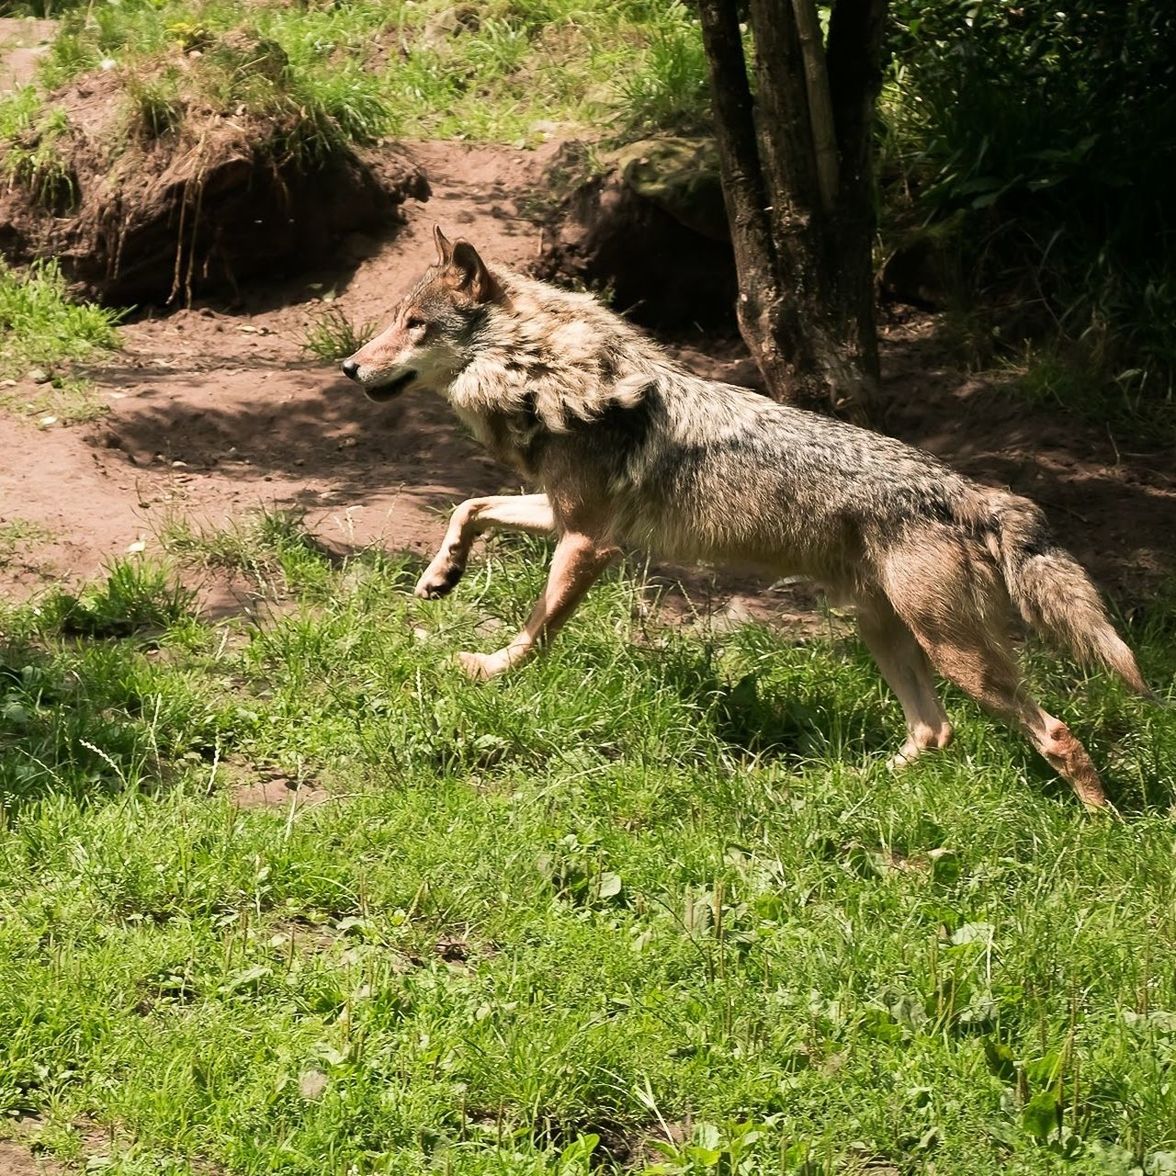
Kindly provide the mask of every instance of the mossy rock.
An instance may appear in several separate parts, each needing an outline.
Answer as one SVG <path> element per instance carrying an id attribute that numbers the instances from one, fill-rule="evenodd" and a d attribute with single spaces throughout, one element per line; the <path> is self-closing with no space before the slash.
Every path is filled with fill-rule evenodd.
<path id="1" fill-rule="evenodd" d="M 643 140 L 629 144 L 604 159 L 619 172 L 623 183 L 639 196 L 651 202 L 689 229 L 714 241 L 729 241 L 729 231 L 722 190 L 718 150 L 713 140 L 668 137 Z"/>

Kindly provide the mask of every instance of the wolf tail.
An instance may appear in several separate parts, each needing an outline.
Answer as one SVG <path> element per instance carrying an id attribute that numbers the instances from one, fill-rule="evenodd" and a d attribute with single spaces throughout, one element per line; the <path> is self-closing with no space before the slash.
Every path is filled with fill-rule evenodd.
<path id="1" fill-rule="evenodd" d="M 983 495 L 982 519 L 974 519 L 988 532 L 990 549 L 996 558 L 1011 599 L 1027 625 L 1086 664 L 1100 664 L 1118 676 L 1137 694 L 1152 697 L 1133 653 L 1113 627 L 1097 589 L 1082 566 L 1052 539 L 1044 514 L 1031 502 L 1012 494 L 990 491 Z"/>

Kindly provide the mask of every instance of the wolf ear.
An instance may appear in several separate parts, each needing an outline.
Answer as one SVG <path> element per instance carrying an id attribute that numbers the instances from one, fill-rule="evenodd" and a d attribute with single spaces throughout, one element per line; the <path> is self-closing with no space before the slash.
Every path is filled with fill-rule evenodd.
<path id="1" fill-rule="evenodd" d="M 446 238 L 439 225 L 434 225 L 433 235 L 437 250 L 436 266 L 445 266 L 449 264 L 452 258 L 454 248 L 450 241 Z"/>
<path id="2" fill-rule="evenodd" d="M 459 239 L 453 246 L 449 267 L 453 274 L 457 288 L 468 293 L 476 302 L 483 303 L 491 301 L 498 297 L 500 293 L 498 285 L 473 245 L 464 239 Z"/>

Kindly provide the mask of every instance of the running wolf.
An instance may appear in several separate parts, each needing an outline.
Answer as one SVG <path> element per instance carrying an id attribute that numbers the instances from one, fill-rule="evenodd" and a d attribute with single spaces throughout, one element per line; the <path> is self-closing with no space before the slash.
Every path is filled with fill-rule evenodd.
<path id="1" fill-rule="evenodd" d="M 1051 539 L 1042 511 L 1023 497 L 973 482 L 915 448 L 855 426 L 776 403 L 750 390 L 694 377 L 591 295 L 566 291 L 487 264 L 467 240 L 450 243 L 437 228 L 437 260 L 402 301 L 390 326 L 341 365 L 372 400 L 385 401 L 411 387 L 440 393 L 479 440 L 544 493 L 470 499 L 456 508 L 440 548 L 415 588 L 418 596 L 443 597 L 462 577 L 474 538 L 492 527 L 553 535 L 556 540 L 547 585 L 522 631 L 495 653 L 457 655 L 472 678 L 490 678 L 527 659 L 559 628 L 624 544 L 676 561 L 753 566 L 772 576 L 800 573 L 856 606 L 861 635 L 903 708 L 908 738 L 890 762 L 897 767 L 949 742 L 952 731 L 934 686 L 932 668 L 964 689 L 994 715 L 1018 727 L 1087 806 L 1107 804 L 1097 771 L 1079 739 L 1028 695 L 1009 647 L 1013 615 L 1084 660 L 1102 664 L 1140 694 L 1149 694 L 1131 651 L 1114 631 L 1095 587 L 1077 561 Z"/>

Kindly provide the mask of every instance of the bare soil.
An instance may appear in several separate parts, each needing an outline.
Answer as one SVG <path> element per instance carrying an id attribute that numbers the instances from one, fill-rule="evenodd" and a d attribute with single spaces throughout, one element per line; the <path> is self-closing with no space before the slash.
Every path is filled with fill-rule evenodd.
<path id="1" fill-rule="evenodd" d="M 62 1165 L 44 1157 L 31 1154 L 27 1149 L 16 1144 L 0 1141 L 0 1176 L 57 1176 L 64 1171 Z"/>
<path id="2" fill-rule="evenodd" d="M 231 314 L 214 304 L 135 321 L 124 329 L 125 350 L 91 374 L 110 411 L 95 423 L 66 427 L 8 413 L 0 417 L 0 527 L 17 519 L 41 527 L 48 537 L 15 547 L 0 570 L 0 593 L 20 600 L 57 581 L 79 582 L 137 544 L 158 553 L 161 525 L 174 514 L 217 525 L 258 507 L 298 508 L 322 540 L 343 552 L 374 543 L 425 558 L 443 531 L 442 513 L 463 496 L 517 489 L 517 480 L 469 442 L 439 399 L 410 395 L 380 407 L 368 402 L 332 366 L 308 360 L 301 349 L 307 325 L 325 310 L 327 297 L 354 321 L 380 320 L 433 255 L 432 224 L 471 239 L 490 257 L 517 268 L 532 265 L 542 250 L 541 230 L 520 215 L 519 206 L 530 207 L 555 143 L 533 152 L 446 143 L 419 143 L 411 149 L 433 188 L 429 202 L 407 201 L 407 224 L 385 238 L 352 235 L 323 272 L 251 287 Z M 1145 601 L 1176 564 L 1176 455 L 1138 438 L 1129 441 L 1047 409 L 1028 408 L 1000 381 L 960 373 L 938 341 L 936 319 L 910 312 L 884 324 L 885 402 L 880 427 L 936 453 L 971 475 L 1027 494 L 1045 506 L 1061 538 L 1124 603 Z M 804 613 L 805 598 L 704 580 L 695 582 L 713 609 L 734 619 L 784 610 L 795 619 Z M 737 340 L 701 337 L 670 344 L 681 359 L 704 374 L 754 384 L 755 370 Z M 208 607 L 233 606 L 213 596 Z M 34 396 L 32 384 L 11 390 Z"/>

